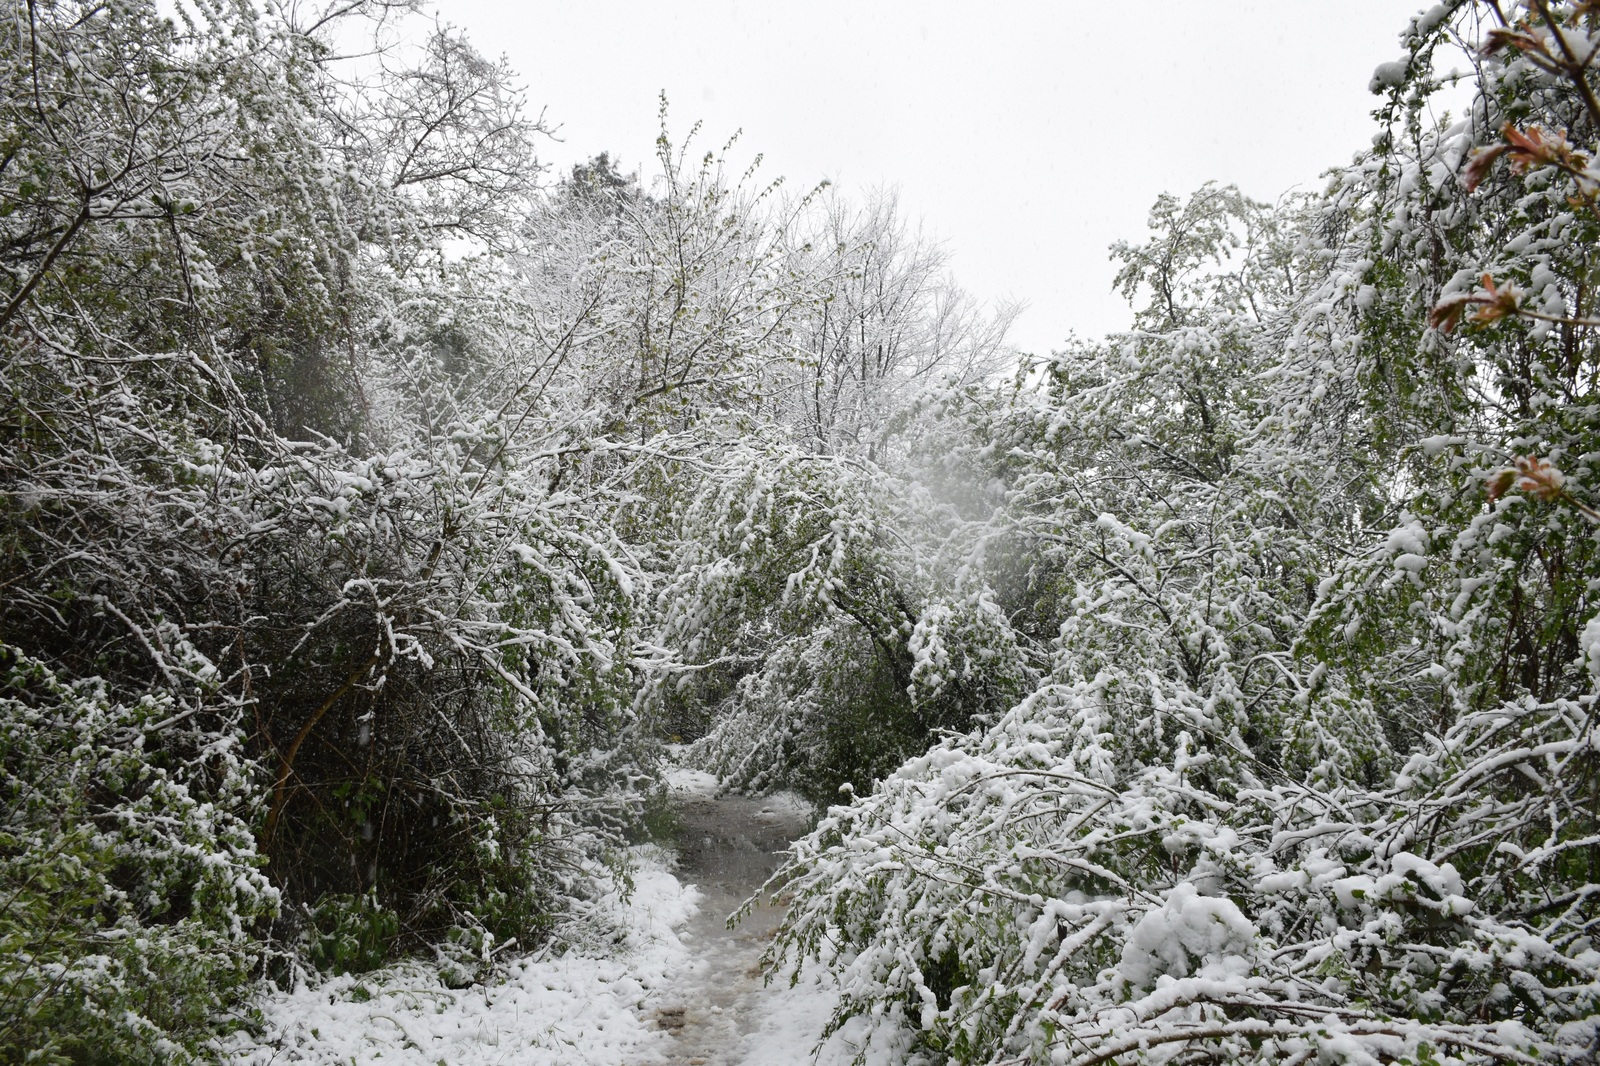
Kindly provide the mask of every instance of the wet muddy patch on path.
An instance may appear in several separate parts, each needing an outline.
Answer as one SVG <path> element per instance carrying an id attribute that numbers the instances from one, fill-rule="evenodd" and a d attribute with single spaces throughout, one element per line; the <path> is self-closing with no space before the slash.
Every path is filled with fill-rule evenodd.
<path id="1" fill-rule="evenodd" d="M 752 1042 L 762 1027 L 767 991 L 763 986 L 759 961 L 782 916 L 782 908 L 765 899 L 731 930 L 726 920 L 778 870 L 789 843 L 806 830 L 810 811 L 805 802 L 789 794 L 760 798 L 714 795 L 714 781 L 704 773 L 681 771 L 673 775 L 680 879 L 700 890 L 699 913 L 682 932 L 685 944 L 695 955 L 695 964 L 680 988 L 663 996 L 655 1015 L 655 1025 L 675 1036 L 663 1061 L 688 1066 L 736 1066 L 769 1060 Z"/>

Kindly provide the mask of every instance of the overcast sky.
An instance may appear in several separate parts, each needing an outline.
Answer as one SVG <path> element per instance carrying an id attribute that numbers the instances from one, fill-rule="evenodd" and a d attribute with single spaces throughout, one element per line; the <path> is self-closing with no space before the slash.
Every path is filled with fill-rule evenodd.
<path id="1" fill-rule="evenodd" d="M 1319 175 L 1371 141 L 1374 99 L 1366 90 L 1373 68 L 1400 55 L 1398 36 L 1418 6 L 1415 0 L 1286 0 L 1221 3 L 1163 0 L 1137 5 L 1073 1 L 966 3 L 901 0 L 679 0 L 441 0 L 439 18 L 463 27 L 482 52 L 507 55 L 562 140 L 545 146 L 545 157 L 561 171 L 604 150 L 650 179 L 660 91 L 670 99 L 670 131 L 679 138 L 702 120 L 701 148 L 715 148 L 740 129 L 739 163 L 763 152 L 763 176 L 783 176 L 792 190 L 829 178 L 853 195 L 884 185 L 898 188 L 903 211 L 945 244 L 957 282 L 981 299 L 1014 298 L 1028 303 L 1012 338 L 1027 351 L 1045 352 L 1073 331 L 1089 337 L 1126 326 L 1131 314 L 1111 289 L 1107 245 L 1144 235 L 1147 208 L 1159 192 L 1187 193 L 1209 179 L 1232 182 L 1259 199 L 1273 199 L 1293 186 L 1319 187 Z"/>

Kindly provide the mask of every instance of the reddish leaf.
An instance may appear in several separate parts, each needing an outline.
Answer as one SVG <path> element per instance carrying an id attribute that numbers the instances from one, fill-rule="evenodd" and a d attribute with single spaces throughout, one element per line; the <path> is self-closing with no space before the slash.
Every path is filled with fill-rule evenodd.
<path id="1" fill-rule="evenodd" d="M 1473 192 L 1483 180 L 1493 163 L 1509 150 L 1509 146 L 1500 145 L 1481 149 L 1474 152 L 1464 173 L 1464 182 L 1468 193 Z"/>

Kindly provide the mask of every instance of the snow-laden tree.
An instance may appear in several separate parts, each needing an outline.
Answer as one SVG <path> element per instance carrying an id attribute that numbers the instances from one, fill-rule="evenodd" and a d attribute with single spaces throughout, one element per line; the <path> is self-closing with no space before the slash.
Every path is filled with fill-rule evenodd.
<path id="1" fill-rule="evenodd" d="M 775 386 L 788 425 L 815 450 L 875 457 L 900 416 L 920 391 L 950 380 L 962 384 L 1015 369 L 1004 335 L 1020 309 L 1007 304 L 990 315 L 950 279 L 946 252 L 907 224 L 893 193 L 878 193 L 859 209 L 835 189 L 827 191 L 803 221 L 806 246 L 817 284 L 817 298 L 801 312 L 793 332 L 798 355 L 787 378 Z"/>
<path id="2" fill-rule="evenodd" d="M 219 465 L 238 467 L 270 437 L 267 395 L 284 379 L 244 369 L 239 339 L 289 309 L 280 337 L 323 326 L 336 316 L 326 277 L 341 251 L 311 220 L 324 213 L 333 195 L 309 166 L 309 131 L 292 114 L 305 100 L 303 69 L 290 62 L 257 63 L 279 41 L 273 28 L 244 9 L 221 4 L 199 19 L 173 24 L 141 4 L 112 8 L 72 4 L 13 5 L 0 35 L 3 64 L 4 325 L 0 348 L 1 641 L 7 646 L 6 772 L 4 1029 L 6 1052 L 90 1056 L 120 1045 L 131 1062 L 157 1057 L 196 1038 L 196 1022 L 235 991 L 252 955 L 255 922 L 276 909 L 246 827 L 259 809 L 248 781 L 244 735 L 250 673 L 222 652 L 241 617 L 237 569 L 222 560 L 229 541 L 250 529 L 211 497 Z M 318 387 L 307 382 L 304 418 L 322 421 Z"/>
<path id="3" fill-rule="evenodd" d="M 835 1023 L 930 1061 L 1581 1062 L 1600 1046 L 1597 858 L 1592 526 L 1587 518 L 1595 347 L 1585 302 L 1592 285 L 1595 14 L 1588 5 L 1451 3 L 1417 17 L 1405 33 L 1406 59 L 1379 67 L 1374 88 L 1391 93 L 1389 136 L 1310 201 L 1266 211 L 1223 189 L 1157 203 L 1154 241 L 1120 249 L 1126 292 L 1152 295 L 1133 333 L 1057 355 L 1037 386 L 945 405 L 972 457 L 945 461 L 989 471 L 1008 491 L 986 558 L 1001 564 L 992 581 L 1020 631 L 1050 641 L 1048 677 L 992 726 L 947 740 L 850 805 L 833 808 L 782 877 L 795 902 L 774 955 L 822 958 L 838 972 L 844 995 Z M 1459 41 L 1476 67 L 1480 93 L 1469 116 L 1442 131 L 1421 125 L 1422 105 Z"/>
<path id="4" fill-rule="evenodd" d="M 1000 712 L 1025 689 L 1029 674 L 1007 621 L 982 581 L 946 565 L 971 549 L 960 528 L 919 530 L 924 519 L 903 483 L 861 460 L 812 453 L 809 443 L 779 436 L 777 440 L 727 446 L 728 472 L 704 481 L 683 512 L 679 565 L 658 592 L 661 646 L 670 650 L 642 694 L 651 714 L 684 735 L 706 734 L 697 749 L 730 787 L 758 790 L 792 786 L 826 801 L 845 785 L 864 789 L 943 730 L 966 730 L 976 717 Z"/>
<path id="5" fill-rule="evenodd" d="M 1042 388 L 1027 378 L 1002 398 L 952 396 L 931 439 L 968 441 L 966 467 L 1004 485 L 1003 505 L 990 521 L 984 552 L 1006 616 L 1043 646 L 1047 682 L 988 729 L 949 741 L 887 778 L 872 797 L 833 812 L 795 861 L 797 907 L 780 945 L 806 951 L 844 949 L 846 1001 L 839 1022 L 884 1001 L 888 1023 L 920 1030 L 919 1043 L 967 1061 L 1044 1046 L 1068 1018 L 1057 999 L 1081 993 L 1085 1027 L 1127 991 L 1107 969 L 1123 936 L 1168 889 L 1199 879 L 1215 891 L 1225 866 L 1214 809 L 1240 809 L 1243 796 L 1284 782 L 1363 783 L 1383 770 L 1371 707 L 1350 699 L 1333 679 L 1311 677 L 1293 650 L 1326 557 L 1317 535 L 1341 500 L 1335 471 L 1302 459 L 1277 435 L 1256 429 L 1270 402 L 1260 380 L 1274 337 L 1273 325 L 1239 308 L 1206 306 L 1229 279 L 1225 274 L 1180 307 L 1165 295 L 1149 329 L 1056 358 Z M 1229 218 L 1205 192 L 1180 211 L 1158 212 L 1156 245 L 1177 243 L 1174 227 L 1203 214 L 1216 235 L 1193 237 L 1193 256 L 1220 257 Z M 1127 263 L 1176 261 L 1145 248 L 1124 250 Z M 1138 281 L 1161 293 L 1174 279 L 1155 273 Z M 1161 972 L 1154 962 L 1135 982 L 1150 985 Z"/>
<path id="6" fill-rule="evenodd" d="M 498 249 L 521 238 L 492 212 L 531 132 L 497 74 L 454 38 L 384 57 L 391 93 L 336 78 L 326 23 L 302 25 L 244 3 L 178 7 L 16 4 L 0 38 L 7 57 L 0 116 L 4 329 L 0 342 L 0 636 L 6 654 L 5 763 L 3 1047 L 82 1057 L 179 1058 L 204 1037 L 204 1017 L 236 995 L 266 943 L 338 968 L 370 966 L 397 949 L 438 945 L 467 975 L 501 945 L 545 936 L 603 848 L 637 812 L 644 770 L 630 709 L 631 554 L 608 526 L 607 481 L 562 488 L 561 459 L 583 441 L 584 408 L 569 388 L 550 399 L 547 379 L 571 347 L 564 330 L 524 333 L 528 310 Z M 451 258 L 441 240 L 465 233 L 492 251 Z"/>

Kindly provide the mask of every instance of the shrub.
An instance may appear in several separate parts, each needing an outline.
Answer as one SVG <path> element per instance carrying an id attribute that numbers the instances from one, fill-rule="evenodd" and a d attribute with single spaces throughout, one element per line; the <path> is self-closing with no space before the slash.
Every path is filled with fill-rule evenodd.
<path id="1" fill-rule="evenodd" d="M 154 1062 L 185 1058 L 203 1043 L 218 1012 L 237 1003 L 255 964 L 260 923 L 276 913 L 278 898 L 262 871 L 249 821 L 256 809 L 234 722 L 225 718 L 203 732 L 161 695 L 120 703 L 97 678 L 69 682 L 9 645 L 0 645 L 0 1025 L 0 1058 L 18 1062 Z"/>

